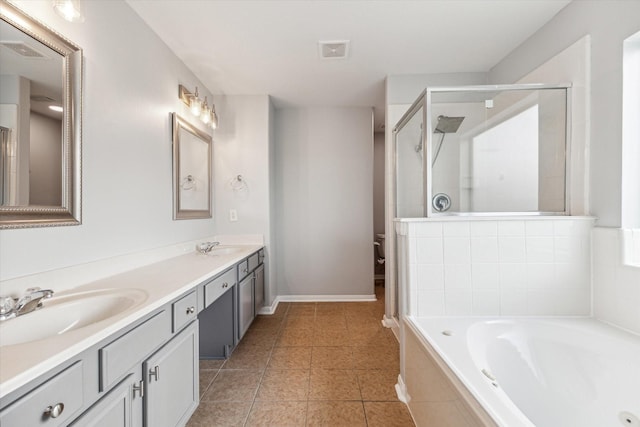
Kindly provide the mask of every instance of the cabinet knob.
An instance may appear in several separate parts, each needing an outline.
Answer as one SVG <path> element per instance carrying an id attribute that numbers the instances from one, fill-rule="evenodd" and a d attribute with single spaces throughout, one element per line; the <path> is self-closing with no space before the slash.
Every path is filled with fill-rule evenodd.
<path id="1" fill-rule="evenodd" d="M 222 288 L 226 288 L 228 287 L 228 283 L 226 282 L 225 281 L 222 285 Z"/>
<path id="2" fill-rule="evenodd" d="M 47 407 L 44 414 L 50 417 L 51 418 L 56 418 L 61 415 L 64 409 L 64 404 L 60 402 L 55 405 Z"/>
<path id="3" fill-rule="evenodd" d="M 195 313 L 195 307 L 193 306 L 186 308 L 186 314 L 191 314 Z"/>

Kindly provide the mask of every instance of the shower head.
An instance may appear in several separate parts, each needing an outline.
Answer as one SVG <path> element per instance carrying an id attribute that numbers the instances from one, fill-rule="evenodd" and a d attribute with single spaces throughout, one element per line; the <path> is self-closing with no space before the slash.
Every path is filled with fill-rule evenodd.
<path id="1" fill-rule="evenodd" d="M 453 133 L 457 132 L 457 131 L 465 117 L 450 117 L 441 115 L 436 119 L 438 120 L 435 129 L 435 133 Z"/>

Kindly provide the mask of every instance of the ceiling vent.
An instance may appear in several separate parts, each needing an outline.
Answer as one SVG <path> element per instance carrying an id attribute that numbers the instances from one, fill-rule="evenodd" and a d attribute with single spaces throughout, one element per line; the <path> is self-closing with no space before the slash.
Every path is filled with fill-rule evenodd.
<path id="1" fill-rule="evenodd" d="M 23 57 L 30 58 L 46 58 L 46 56 L 41 53 L 30 46 L 23 42 L 12 42 L 5 41 L 1 42 L 0 41 L 0 45 L 14 52 Z"/>
<path id="2" fill-rule="evenodd" d="M 343 59 L 347 58 L 349 51 L 349 40 L 341 40 L 339 41 L 319 41 L 319 54 L 322 59 Z"/>

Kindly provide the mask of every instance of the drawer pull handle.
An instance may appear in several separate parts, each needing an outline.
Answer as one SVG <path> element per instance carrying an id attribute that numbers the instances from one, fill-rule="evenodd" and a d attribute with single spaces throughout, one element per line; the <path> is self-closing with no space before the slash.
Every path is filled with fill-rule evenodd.
<path id="1" fill-rule="evenodd" d="M 64 404 L 62 403 L 56 403 L 58 404 L 52 406 L 48 406 L 45 411 L 45 415 L 49 416 L 51 418 L 56 418 L 61 415 L 64 409 Z"/>
<path id="2" fill-rule="evenodd" d="M 135 393 L 138 392 L 139 392 L 140 398 L 143 398 L 144 396 L 144 382 L 140 380 L 137 386 L 134 382 L 133 389 L 133 394 L 135 397 Z"/>
<path id="3" fill-rule="evenodd" d="M 222 284 L 222 288 L 227 288 L 229 286 L 227 282 L 225 282 Z"/>
<path id="4" fill-rule="evenodd" d="M 156 365 L 154 368 L 149 370 L 149 380 L 151 380 L 151 377 L 154 377 L 156 382 L 159 381 L 159 366 Z"/>
<path id="5" fill-rule="evenodd" d="M 186 308 L 186 315 L 195 313 L 195 307 L 193 306 Z"/>

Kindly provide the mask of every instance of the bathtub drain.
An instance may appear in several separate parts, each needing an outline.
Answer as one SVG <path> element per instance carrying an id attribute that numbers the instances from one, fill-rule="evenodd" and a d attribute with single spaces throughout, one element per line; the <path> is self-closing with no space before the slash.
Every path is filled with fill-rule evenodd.
<path id="1" fill-rule="evenodd" d="M 626 411 L 622 411 L 619 415 L 619 419 L 622 424 L 623 425 L 629 427 L 640 427 L 640 418 L 631 413 Z"/>

